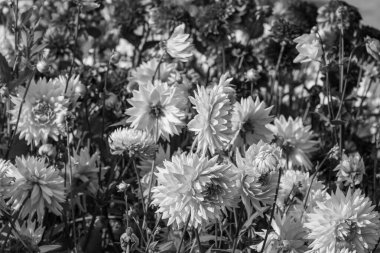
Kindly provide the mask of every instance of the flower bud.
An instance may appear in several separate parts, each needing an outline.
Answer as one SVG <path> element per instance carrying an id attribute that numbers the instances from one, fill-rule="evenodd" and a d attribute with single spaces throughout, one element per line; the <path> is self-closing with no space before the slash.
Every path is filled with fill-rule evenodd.
<path id="1" fill-rule="evenodd" d="M 379 40 L 368 37 L 366 41 L 366 49 L 368 54 L 369 54 L 378 61 L 380 61 L 380 42 Z"/>
<path id="2" fill-rule="evenodd" d="M 55 147 L 51 144 L 42 144 L 44 145 L 40 146 L 38 151 L 39 155 L 44 156 L 52 157 L 56 156 L 57 152 Z"/>
<path id="3" fill-rule="evenodd" d="M 39 61 L 36 66 L 37 70 L 41 73 L 45 73 L 49 72 L 50 67 L 46 60 L 43 59 Z"/>
<path id="4" fill-rule="evenodd" d="M 107 96 L 105 101 L 105 105 L 106 109 L 109 109 L 107 110 L 114 108 L 116 104 L 118 101 L 118 99 L 117 95 L 111 92 L 110 92 L 105 96 Z"/>
<path id="5" fill-rule="evenodd" d="M 114 51 L 110 59 L 110 61 L 111 63 L 116 64 L 120 61 L 121 57 L 121 54 L 119 52 L 115 51 L 115 53 Z"/>

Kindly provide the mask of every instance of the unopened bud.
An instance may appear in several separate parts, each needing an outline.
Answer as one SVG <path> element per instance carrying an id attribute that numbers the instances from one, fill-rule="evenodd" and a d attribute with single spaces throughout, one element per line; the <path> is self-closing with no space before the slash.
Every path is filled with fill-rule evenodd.
<path id="1" fill-rule="evenodd" d="M 379 40 L 368 37 L 366 41 L 366 47 L 367 53 L 371 55 L 373 57 L 378 61 L 380 61 L 380 42 Z"/>
<path id="2" fill-rule="evenodd" d="M 39 72 L 41 73 L 45 73 L 49 72 L 50 67 L 46 60 L 42 59 L 44 60 L 40 60 L 37 64 L 36 67 Z"/>
<path id="3" fill-rule="evenodd" d="M 114 51 L 110 59 L 110 61 L 111 63 L 116 64 L 120 61 L 121 57 L 121 54 L 119 52 L 115 51 L 115 53 Z"/>
<path id="4" fill-rule="evenodd" d="M 43 144 L 38 150 L 39 155 L 43 156 L 54 157 L 56 156 L 57 152 L 55 147 L 51 144 Z"/>

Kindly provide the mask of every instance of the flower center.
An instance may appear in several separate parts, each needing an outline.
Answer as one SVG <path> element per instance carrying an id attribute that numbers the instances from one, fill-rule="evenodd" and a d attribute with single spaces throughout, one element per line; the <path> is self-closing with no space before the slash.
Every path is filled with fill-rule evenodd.
<path id="1" fill-rule="evenodd" d="M 215 183 L 208 183 L 206 184 L 206 188 L 202 193 L 202 195 L 204 195 L 205 200 L 211 202 L 218 202 L 219 198 L 223 193 L 224 191 L 222 187 L 219 184 Z"/>
<path id="2" fill-rule="evenodd" d="M 37 102 L 32 109 L 35 121 L 36 121 L 41 124 L 47 124 L 54 120 L 55 116 L 55 113 L 52 107 L 48 102 L 39 100 Z"/>
<path id="3" fill-rule="evenodd" d="M 346 220 L 338 225 L 336 229 L 337 240 L 338 248 L 342 247 L 349 248 L 351 249 L 353 245 L 352 244 L 354 240 L 357 233 L 358 228 L 356 223 L 348 219 L 346 219 Z"/>
<path id="4" fill-rule="evenodd" d="M 242 135 L 246 134 L 244 133 L 249 133 L 249 132 L 253 134 L 254 132 L 254 126 L 252 122 L 248 120 L 249 121 L 244 122 L 241 128 L 240 133 Z"/>
<path id="5" fill-rule="evenodd" d="M 152 105 L 150 108 L 150 115 L 154 117 L 154 118 L 158 118 L 162 116 L 163 116 L 163 112 L 162 107 L 160 104 L 155 104 L 157 105 Z"/>

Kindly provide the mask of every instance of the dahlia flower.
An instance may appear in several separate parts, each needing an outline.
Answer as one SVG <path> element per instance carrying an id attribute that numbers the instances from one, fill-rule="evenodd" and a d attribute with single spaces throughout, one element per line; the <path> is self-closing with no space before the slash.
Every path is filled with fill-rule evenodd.
<path id="1" fill-rule="evenodd" d="M 53 80 L 53 81 L 56 88 L 58 90 L 68 98 L 69 98 L 70 102 L 75 103 L 79 97 L 81 97 L 85 94 L 86 88 L 80 80 L 80 76 L 79 75 L 75 76 L 72 76 L 67 82 L 67 76 L 62 76 L 62 75 Z M 65 90 L 67 84 L 67 88 L 66 93 L 65 92 L 64 94 Z"/>
<path id="2" fill-rule="evenodd" d="M 316 34 L 317 33 L 312 33 L 308 34 L 304 34 L 300 36 L 293 40 L 297 43 L 296 48 L 299 53 L 299 55 L 295 58 L 293 62 L 296 63 L 303 63 L 313 61 L 318 61 L 321 57 L 323 53 L 321 44 L 320 43 L 319 39 Z"/>
<path id="3" fill-rule="evenodd" d="M 40 252 L 38 245 L 40 242 L 42 238 L 45 228 L 43 228 L 41 223 L 38 227 L 35 221 L 31 222 L 31 219 L 28 219 L 26 223 L 25 221 L 22 226 L 17 222 L 15 222 L 15 228 L 17 232 L 13 232 L 17 238 L 18 234 L 27 246 L 35 252 Z"/>
<path id="4" fill-rule="evenodd" d="M 79 186 L 82 184 L 86 184 L 86 188 L 89 193 L 95 196 L 99 187 L 99 172 L 100 174 L 100 180 L 104 179 L 104 175 L 107 168 L 103 167 L 99 168 L 99 162 L 100 156 L 99 152 L 96 152 L 92 155 L 90 155 L 89 149 L 86 147 L 80 150 L 79 154 L 74 152 L 73 157 L 71 157 L 71 162 L 67 164 L 66 174 L 67 182 L 70 182 L 69 178 L 70 174 L 70 165 L 72 172 L 72 183 L 71 187 Z"/>
<path id="5" fill-rule="evenodd" d="M 40 79 L 36 84 L 33 80 L 25 97 L 25 102 L 22 107 L 18 124 L 17 133 L 20 133 L 20 139 L 25 138 L 29 146 L 33 141 L 36 146 L 41 142 L 46 143 L 49 137 L 50 137 L 57 141 L 59 136 L 65 134 L 65 130 L 64 125 L 67 112 L 68 101 L 62 94 L 60 90 L 54 88 L 54 83 L 45 79 Z M 19 92 L 17 96 L 11 96 L 11 100 L 15 106 L 9 111 L 12 115 L 11 123 L 16 125 L 24 94 L 27 90 L 23 87 L 19 87 Z"/>
<path id="6" fill-rule="evenodd" d="M 313 251 L 317 251 L 321 253 L 336 252 L 346 249 L 360 253 L 370 252 L 375 246 L 380 236 L 380 226 L 379 213 L 372 210 L 376 207 L 371 206 L 371 202 L 368 198 L 361 194 L 361 190 L 359 188 L 352 193 L 350 188 L 346 196 L 338 187 L 336 193 L 331 195 L 331 198 L 317 203 L 317 205 L 311 212 L 307 214 L 306 221 L 303 225 L 310 230 L 306 238 L 312 240 L 310 247 Z"/>
<path id="7" fill-rule="evenodd" d="M 197 144 L 197 152 L 204 154 L 209 150 L 213 154 L 218 150 L 223 150 L 231 143 L 233 136 L 231 119 L 232 109 L 231 101 L 229 95 L 233 89 L 229 86 L 232 79 L 226 79 L 226 75 L 223 75 L 219 84 L 215 86 L 208 92 L 204 86 L 198 86 L 197 90 L 194 94 L 194 97 L 189 98 L 198 114 L 188 123 L 189 130 L 195 132 L 196 136 L 193 145 Z"/>
<path id="8" fill-rule="evenodd" d="M 251 145 L 245 153 L 245 157 L 243 158 L 237 149 L 236 160 L 237 166 L 240 176 L 241 198 L 249 214 L 252 214 L 252 206 L 257 210 L 261 210 L 261 206 L 269 205 L 273 203 L 278 180 L 281 154 L 281 150 L 279 147 L 259 141 L 258 144 Z"/>
<path id="9" fill-rule="evenodd" d="M 287 158 L 289 167 L 290 169 L 294 165 L 300 166 L 304 166 L 305 168 L 310 170 L 312 168 L 312 164 L 307 154 L 315 150 L 316 150 L 316 146 L 319 142 L 311 140 L 312 136 L 311 126 L 304 126 L 301 118 L 294 119 L 291 117 L 287 120 L 281 114 L 280 118 L 276 118 L 273 125 L 271 124 L 266 126 L 274 133 L 274 135 L 278 138 L 283 142 L 281 146 L 283 150 L 283 155 L 285 159 Z"/>
<path id="10" fill-rule="evenodd" d="M 151 136 L 146 132 L 142 130 L 133 129 L 129 128 L 119 128 L 111 133 L 108 140 L 110 148 L 111 153 L 115 155 L 121 155 L 125 153 L 132 157 L 134 156 L 142 158 L 148 158 L 153 156 L 157 148 L 155 142 Z"/>
<path id="11" fill-rule="evenodd" d="M 265 141 L 269 140 L 268 136 L 271 136 L 271 131 L 265 126 L 272 121 L 272 116 L 268 116 L 272 108 L 272 107 L 265 108 L 264 102 L 260 102 L 259 97 L 254 101 L 252 97 L 242 98 L 240 103 L 236 102 L 234 105 L 234 109 L 232 119 L 232 123 L 233 131 L 237 133 L 234 142 L 235 146 L 242 146 L 245 144 L 251 145 L 261 140 Z"/>
<path id="12" fill-rule="evenodd" d="M 181 93 L 177 92 L 177 88 L 168 85 L 156 80 L 154 84 L 149 83 L 140 86 L 138 91 L 133 91 L 133 97 L 127 101 L 133 106 L 125 111 L 130 116 L 127 120 L 127 122 L 131 123 L 131 127 L 135 129 L 146 130 L 150 135 L 154 136 L 154 140 L 158 140 L 160 136 L 168 140 L 170 135 L 178 135 L 181 127 L 185 125 L 183 121 L 185 114 L 180 105 L 186 98 L 181 96 Z"/>
<path id="13" fill-rule="evenodd" d="M 237 202 L 235 186 L 236 180 L 235 174 L 232 172 L 230 164 L 217 164 L 217 155 L 210 160 L 206 157 L 200 157 L 195 153 L 182 154 L 173 156 L 171 161 L 164 161 L 164 168 L 159 167 L 157 174 L 156 172 L 158 185 L 153 188 L 153 200 L 152 204 L 160 208 L 156 211 L 163 214 L 162 219 L 168 219 L 168 225 L 172 224 L 179 229 L 185 224 L 189 216 L 189 228 L 193 227 L 196 228 L 204 226 L 209 222 L 221 218 L 221 212 L 226 207 L 236 206 Z"/>
<path id="14" fill-rule="evenodd" d="M 168 55 L 169 55 L 173 58 L 177 59 L 182 62 L 188 62 L 189 60 L 192 56 L 192 48 L 193 50 L 192 43 L 192 39 L 190 38 L 190 34 L 186 34 L 185 31 L 185 26 L 186 25 L 182 24 L 175 28 L 173 33 L 170 37 L 166 42 L 165 48 Z"/>
<path id="15" fill-rule="evenodd" d="M 14 170 L 9 170 L 8 172 L 9 176 L 15 178 L 14 184 L 13 184 L 9 194 L 10 198 L 8 202 L 16 210 L 20 210 L 20 217 L 24 219 L 27 215 L 31 218 L 36 212 L 39 220 L 42 220 L 45 213 L 45 207 L 56 215 L 60 215 L 63 208 L 60 203 L 65 202 L 64 185 L 64 179 L 59 175 L 59 171 L 52 166 L 48 166 L 45 162 L 45 159 L 41 159 L 31 156 L 27 157 L 16 157 L 16 165 Z"/>
<path id="16" fill-rule="evenodd" d="M 342 158 L 339 164 L 333 171 L 337 171 L 338 182 L 343 182 L 345 186 L 352 186 L 352 187 L 361 183 L 363 179 L 363 175 L 365 174 L 365 168 L 363 160 L 359 153 L 353 153 L 348 156 L 345 154 L 342 155 Z"/>
<path id="17" fill-rule="evenodd" d="M 295 204 L 296 205 L 302 205 L 310 188 L 308 200 L 313 196 L 315 192 L 323 190 L 324 186 L 320 181 L 316 180 L 312 181 L 312 177 L 310 177 L 308 172 L 305 172 L 293 170 L 290 169 L 285 171 L 281 179 L 280 188 L 278 194 L 277 203 L 280 207 L 284 207 Z"/>
<path id="18" fill-rule="evenodd" d="M 269 233 L 268 237 L 263 253 L 294 253 L 305 252 L 307 249 L 304 238 L 306 236 L 306 232 L 301 222 L 298 220 L 290 216 L 284 216 L 283 218 L 278 214 L 276 214 L 273 220 L 271 225 L 274 230 Z M 260 252 L 263 246 L 263 240 L 260 244 L 250 247 L 255 249 Z M 260 237 L 265 238 L 267 231 L 265 230 L 262 232 L 256 232 Z"/>
<path id="19" fill-rule="evenodd" d="M 152 58 L 152 59 L 139 65 L 136 69 L 132 70 L 131 69 L 128 86 L 127 88 L 130 93 L 135 89 L 137 89 L 139 85 L 144 85 L 144 84 L 152 82 L 153 77 L 159 63 L 159 62 L 156 58 Z M 171 73 L 175 72 L 176 65 L 172 63 L 161 62 L 159 69 L 157 72 L 156 77 L 163 82 L 167 82 Z"/>

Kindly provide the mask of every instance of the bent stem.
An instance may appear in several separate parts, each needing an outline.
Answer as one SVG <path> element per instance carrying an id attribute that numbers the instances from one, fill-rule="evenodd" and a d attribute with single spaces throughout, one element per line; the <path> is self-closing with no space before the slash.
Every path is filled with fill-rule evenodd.
<path id="1" fill-rule="evenodd" d="M 272 207 L 271 214 L 269 222 L 269 226 L 271 226 L 271 225 L 274 215 L 276 205 L 278 194 L 280 183 L 281 178 L 282 174 L 282 170 L 280 167 L 279 172 L 279 174 L 277 184 L 275 195 L 274 202 Z M 269 232 L 270 229 L 268 228 L 266 232 L 262 247 L 260 251 L 262 253 L 264 252 L 265 246 L 268 238 Z"/>

